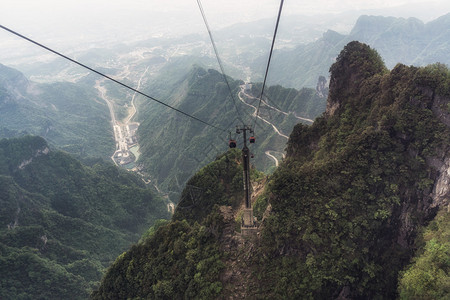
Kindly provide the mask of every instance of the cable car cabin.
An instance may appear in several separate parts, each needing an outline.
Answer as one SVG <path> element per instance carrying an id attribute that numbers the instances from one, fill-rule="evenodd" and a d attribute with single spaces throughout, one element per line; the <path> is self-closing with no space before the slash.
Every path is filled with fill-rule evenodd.
<path id="1" fill-rule="evenodd" d="M 249 142 L 251 143 L 255 143 L 255 138 L 256 137 L 252 136 L 249 138 Z"/>
<path id="2" fill-rule="evenodd" d="M 236 144 L 237 146 L 236 141 L 237 140 L 234 140 L 230 139 L 229 142 L 229 148 L 236 148 Z"/>

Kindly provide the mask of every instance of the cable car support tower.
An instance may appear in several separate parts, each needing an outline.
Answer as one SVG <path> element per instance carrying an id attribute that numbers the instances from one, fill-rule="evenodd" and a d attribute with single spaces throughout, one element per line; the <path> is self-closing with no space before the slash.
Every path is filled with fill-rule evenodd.
<path id="1" fill-rule="evenodd" d="M 249 148 L 247 146 L 247 132 L 252 134 L 249 139 L 249 143 L 255 143 L 255 138 L 251 126 L 243 125 L 242 127 L 236 126 L 236 133 L 238 134 L 243 133 L 243 143 L 244 145 L 242 149 L 243 175 L 244 184 L 245 202 L 245 206 L 241 226 L 241 235 L 252 235 L 256 233 L 257 228 L 256 223 L 253 216 L 253 212 L 251 200 L 250 179 L 250 158 L 251 156 Z M 236 147 L 236 142 L 231 140 L 230 141 L 230 147 Z"/>

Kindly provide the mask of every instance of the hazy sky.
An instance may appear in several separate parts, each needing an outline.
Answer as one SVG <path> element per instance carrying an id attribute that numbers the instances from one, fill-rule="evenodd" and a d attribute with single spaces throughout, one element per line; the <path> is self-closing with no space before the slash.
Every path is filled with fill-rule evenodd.
<path id="1" fill-rule="evenodd" d="M 0 0 L 0 24 L 45 43 L 61 46 L 73 46 L 79 43 L 95 42 L 100 39 L 120 42 L 159 34 L 172 35 L 193 32 L 206 32 L 196 0 Z M 331 13 L 338 13 L 351 10 L 358 10 L 365 14 L 390 15 L 405 17 L 412 16 L 427 21 L 450 12 L 450 0 L 445 0 L 284 0 L 283 15 L 307 15 Z M 213 30 L 239 22 L 244 22 L 264 18 L 276 18 L 280 0 L 202 0 L 204 9 Z M 6 32 L 0 32 L 0 45 L 7 49 L 6 45 L 17 42 L 17 38 Z"/>

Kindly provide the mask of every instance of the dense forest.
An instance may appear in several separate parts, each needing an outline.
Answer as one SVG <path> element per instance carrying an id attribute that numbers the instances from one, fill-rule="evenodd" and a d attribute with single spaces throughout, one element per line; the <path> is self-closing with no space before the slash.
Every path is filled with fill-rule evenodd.
<path id="1" fill-rule="evenodd" d="M 243 197 L 243 192 L 239 191 L 242 184 L 242 167 L 239 163 L 240 154 L 238 150 L 230 151 L 204 167 L 193 177 L 189 181 L 172 221 L 166 224 L 160 224 L 147 235 L 145 239 L 118 258 L 108 271 L 99 290 L 93 293 L 93 299 L 159 298 L 164 299 L 197 298 L 212 299 L 218 295 L 223 287 L 219 279 L 219 275 L 224 266 L 221 260 L 223 254 L 216 239 L 221 235 L 223 221 L 217 205 L 230 205 L 237 206 L 236 201 Z"/>
<path id="2" fill-rule="evenodd" d="M 156 192 L 146 187 L 143 181 L 138 177 L 100 160 L 91 167 L 85 166 L 65 152 L 50 150 L 46 141 L 42 137 L 24 136 L 20 138 L 0 139 L 0 216 L 0 299 L 86 299 L 93 288 L 97 286 L 105 270 L 118 255 L 133 243 L 137 242 L 142 234 L 159 219 L 169 217 L 165 202 Z"/>
<path id="3" fill-rule="evenodd" d="M 269 179 L 263 192 L 253 193 L 254 209 L 260 225 L 257 237 L 244 238 L 239 235 L 239 194 L 234 187 L 239 179 L 240 160 L 235 150 L 226 153 L 192 177 L 184 191 L 172 221 L 151 229 L 146 238 L 119 257 L 109 269 L 98 290 L 92 294 L 93 299 L 126 298 L 171 299 L 176 298 L 236 298 L 241 297 L 283 299 L 431 299 L 445 299 L 449 293 L 449 253 L 448 226 L 450 118 L 450 72 L 443 64 L 436 64 L 424 67 L 409 67 L 399 64 L 389 72 L 379 54 L 365 44 L 352 42 L 345 46 L 331 68 L 331 82 L 326 112 L 310 126 L 298 124 L 290 134 L 286 159 Z M 252 180 L 254 188 L 267 180 L 256 173 Z"/>

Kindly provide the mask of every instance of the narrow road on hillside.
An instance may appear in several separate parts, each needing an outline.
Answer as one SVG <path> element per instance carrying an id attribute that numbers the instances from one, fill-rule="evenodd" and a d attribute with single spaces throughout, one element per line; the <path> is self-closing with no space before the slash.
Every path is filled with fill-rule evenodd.
<path id="1" fill-rule="evenodd" d="M 117 122 L 115 117 L 115 113 L 113 104 L 106 96 L 106 88 L 100 84 L 106 80 L 104 79 L 100 80 L 97 80 L 95 86 L 94 86 L 99 92 L 102 99 L 106 102 L 110 112 L 111 120 L 113 128 L 114 137 L 116 144 L 119 143 L 120 138 L 117 136 L 120 135 L 120 132 L 117 132 Z M 111 159 L 115 164 L 117 167 L 118 165 L 114 158 L 114 153 L 111 157 Z"/>
<path id="2" fill-rule="evenodd" d="M 296 112 L 291 112 L 293 111 L 287 112 L 285 112 L 271 105 L 267 102 L 265 100 L 261 99 L 261 102 L 265 104 L 268 107 L 274 110 L 287 116 L 289 113 L 293 113 L 293 116 L 298 119 L 308 122 L 313 123 L 314 121 L 314 120 L 302 117 L 296 115 Z M 252 99 L 259 100 L 259 99 L 253 96 L 246 93 L 245 94 L 245 90 L 241 85 L 241 92 L 248 98 Z"/>
<path id="3" fill-rule="evenodd" d="M 275 161 L 275 164 L 278 168 L 279 162 L 279 161 L 275 156 L 270 153 L 270 152 L 275 153 L 281 154 L 281 155 L 284 160 L 285 156 L 285 153 L 279 151 L 269 150 L 264 153 L 267 155 L 267 156 Z"/>
<path id="4" fill-rule="evenodd" d="M 296 112 L 293 112 L 294 117 L 298 119 L 312 123 L 315 122 L 311 119 L 310 119 L 302 117 L 296 115 Z"/>
<path id="5" fill-rule="evenodd" d="M 135 104 L 135 98 L 137 94 L 137 92 L 136 91 L 133 95 L 131 102 L 132 110 L 131 112 L 125 121 L 124 124 L 128 124 L 135 115 L 137 112 L 137 110 Z M 149 65 L 141 76 L 138 82 L 137 88 L 135 89 L 139 90 L 141 85 L 142 80 L 148 71 L 149 67 Z"/>
<path id="6" fill-rule="evenodd" d="M 265 105 L 274 110 L 287 116 L 290 113 L 292 113 L 295 118 L 312 123 L 315 122 L 311 119 L 310 119 L 302 117 L 297 116 L 295 112 L 290 111 L 289 113 L 282 111 L 277 108 L 273 106 L 272 106 L 267 102 L 263 100 L 261 100 Z M 248 94 L 244 94 L 248 97 L 250 96 Z"/>
<path id="7" fill-rule="evenodd" d="M 275 161 L 275 166 L 277 167 L 279 166 L 279 162 L 277 158 L 271 154 L 270 153 L 269 149 L 268 151 L 265 151 L 265 154 L 269 157 Z"/>
<path id="8" fill-rule="evenodd" d="M 100 80 L 97 80 L 95 86 L 94 86 L 100 93 L 101 98 L 107 103 L 109 109 L 112 122 L 113 126 L 117 124 L 115 117 L 115 114 L 113 104 L 110 100 L 106 98 L 106 88 L 100 84 L 106 80 L 104 79 Z"/>
<path id="9" fill-rule="evenodd" d="M 287 139 L 289 139 L 289 137 L 280 132 L 276 126 L 265 119 L 258 115 L 256 115 L 257 109 L 257 107 L 247 103 L 243 98 L 241 94 L 245 94 L 243 91 L 243 87 L 241 87 L 241 91 L 238 93 L 238 97 L 240 101 L 244 103 L 244 104 L 253 108 L 254 110 L 252 116 L 255 116 L 271 126 L 277 134 Z"/>

